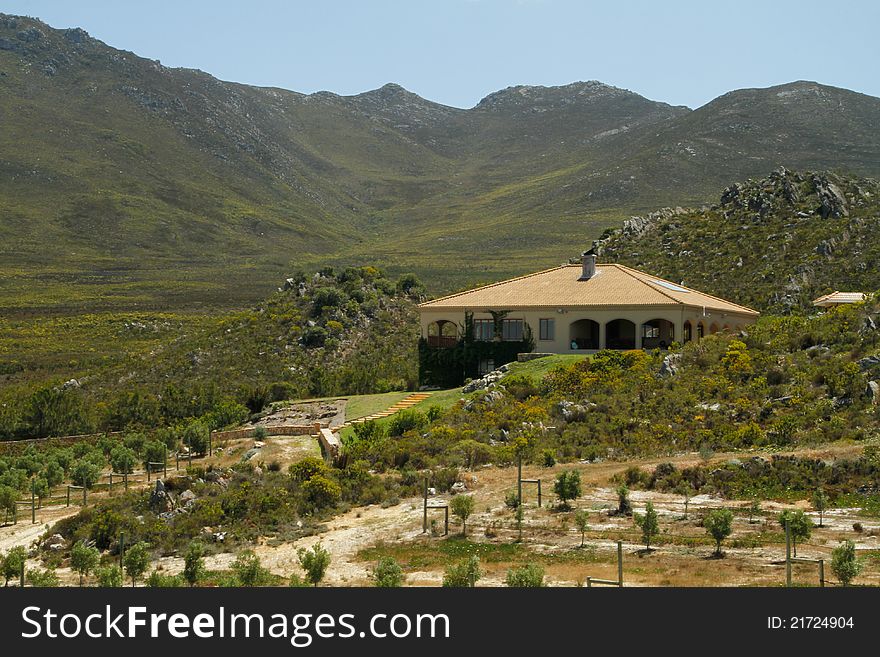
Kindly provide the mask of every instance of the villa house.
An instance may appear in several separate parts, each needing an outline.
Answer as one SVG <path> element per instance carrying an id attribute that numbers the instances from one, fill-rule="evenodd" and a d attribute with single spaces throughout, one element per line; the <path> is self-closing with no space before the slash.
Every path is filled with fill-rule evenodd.
<path id="1" fill-rule="evenodd" d="M 759 314 L 755 310 L 676 284 L 619 264 L 597 264 L 595 255 L 589 252 L 583 254 L 581 264 L 565 265 L 436 299 L 419 305 L 423 349 L 451 349 L 464 342 L 521 343 L 526 351 L 560 354 L 591 353 L 601 349 L 664 349 L 674 342 L 686 342 L 718 331 L 737 331 L 754 322 Z M 482 350 L 476 373 L 487 371 L 500 362 L 490 356 L 492 350 Z"/>

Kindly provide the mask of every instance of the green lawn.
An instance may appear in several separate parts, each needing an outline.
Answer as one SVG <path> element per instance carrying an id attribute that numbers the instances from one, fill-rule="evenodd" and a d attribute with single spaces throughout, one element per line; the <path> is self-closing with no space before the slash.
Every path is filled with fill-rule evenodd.
<path id="1" fill-rule="evenodd" d="M 554 355 L 529 361 L 523 363 L 517 362 L 511 363 L 510 374 L 518 374 L 527 375 L 539 380 L 543 378 L 547 373 L 558 366 L 571 365 L 589 357 L 588 356 L 575 354 L 565 354 L 563 355 Z"/>
<path id="2" fill-rule="evenodd" d="M 385 409 L 412 393 L 393 392 L 382 394 L 347 397 L 346 416 L 347 420 L 365 416 Z M 555 355 L 522 363 L 516 362 L 511 364 L 510 373 L 527 375 L 539 380 L 555 367 L 573 364 L 588 357 L 583 355 Z M 460 386 L 450 389 L 433 391 L 431 395 L 423 401 L 410 407 L 424 413 L 432 406 L 439 406 L 444 409 L 451 408 L 459 399 L 468 396 L 461 392 Z M 347 427 L 341 431 L 340 436 L 344 438 L 352 434 L 354 429 Z M 392 416 L 375 420 L 381 424 L 387 423 Z"/>
<path id="3" fill-rule="evenodd" d="M 370 415 L 384 410 L 405 398 L 412 393 L 406 392 L 388 392 L 390 393 L 348 396 L 346 406 L 346 420 L 351 420 Z"/>

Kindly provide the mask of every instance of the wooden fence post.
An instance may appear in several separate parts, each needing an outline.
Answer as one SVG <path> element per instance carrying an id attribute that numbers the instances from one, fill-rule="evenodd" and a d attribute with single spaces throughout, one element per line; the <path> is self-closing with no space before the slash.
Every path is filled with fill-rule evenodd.
<path id="1" fill-rule="evenodd" d="M 791 539 L 789 522 L 786 519 L 785 525 L 786 547 L 786 586 L 791 588 L 792 582 L 791 552 Z"/>
<path id="2" fill-rule="evenodd" d="M 518 504 L 522 505 L 522 455 L 518 453 L 517 464 L 517 496 Z"/>
<path id="3" fill-rule="evenodd" d="M 426 477 L 424 478 L 423 495 L 423 533 L 427 532 L 428 525 L 427 514 L 428 487 L 428 478 Z"/>
<path id="4" fill-rule="evenodd" d="M 617 541 L 618 567 L 618 577 L 619 587 L 623 587 L 623 556 L 622 541 Z"/>

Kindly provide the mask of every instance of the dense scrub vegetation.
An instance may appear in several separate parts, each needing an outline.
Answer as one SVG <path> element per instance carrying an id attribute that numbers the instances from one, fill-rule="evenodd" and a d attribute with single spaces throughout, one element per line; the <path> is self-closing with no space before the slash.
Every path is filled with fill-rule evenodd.
<path id="1" fill-rule="evenodd" d="M 302 397 L 379 392 L 412 388 L 417 384 L 416 332 L 413 299 L 424 293 L 420 283 L 410 274 L 393 283 L 374 267 L 361 267 L 334 272 L 330 267 L 309 277 L 301 273 L 287 280 L 283 289 L 258 306 L 211 321 L 205 326 L 173 336 L 163 332 L 165 343 L 150 341 L 150 351 L 139 350 L 126 358 L 115 358 L 106 366 L 92 362 L 76 380 L 36 379 L 9 360 L 0 375 L 7 380 L 0 393 L 0 439 L 61 435 L 131 428 L 151 429 L 201 418 L 213 428 L 234 424 L 273 401 Z"/>
<path id="2" fill-rule="evenodd" d="M 628 469 L 623 477 L 627 486 L 674 493 L 686 491 L 690 494 L 701 492 L 717 493 L 731 499 L 777 499 L 786 500 L 814 498 L 817 490 L 823 503 L 839 506 L 858 506 L 875 515 L 880 511 L 880 459 L 875 446 L 868 446 L 860 457 L 855 459 L 841 458 L 831 461 L 815 458 L 773 454 L 770 458 L 755 456 L 745 459 L 732 459 L 720 465 L 703 465 L 679 469 L 672 463 L 660 464 L 651 472 L 635 467 Z"/>
<path id="3" fill-rule="evenodd" d="M 878 303 L 874 298 L 867 303 L 837 309 L 811 317 L 765 317 L 741 335 L 718 334 L 682 346 L 674 345 L 671 353 L 606 351 L 587 359 L 553 369 L 541 380 L 513 373 L 502 379 L 501 385 L 461 403 L 432 422 L 426 416 L 409 418 L 410 428 L 364 424 L 349 442 L 348 449 L 380 468 L 425 467 L 446 464 L 472 468 L 484 463 L 511 464 L 518 452 L 535 462 L 646 456 L 697 450 L 709 451 L 757 448 L 788 448 L 846 439 L 858 441 L 878 435 L 877 396 L 867 381 L 880 377 L 876 320 Z"/>
<path id="4" fill-rule="evenodd" d="M 343 468 L 332 468 L 318 458 L 310 457 L 290 466 L 288 472 L 282 472 L 273 464 L 241 463 L 232 468 L 191 468 L 186 475 L 172 476 L 164 480 L 163 493 L 158 498 L 152 490 L 132 492 L 106 499 L 57 524 L 52 531 L 62 534 L 70 546 L 82 540 L 112 554 L 118 548 L 119 534 L 124 532 L 126 543 L 145 542 L 154 554 L 171 554 L 185 547 L 193 537 L 200 537 L 211 550 L 223 550 L 247 545 L 261 537 L 288 541 L 315 533 L 322 522 L 353 505 L 379 504 L 396 505 L 400 498 L 420 494 L 423 479 L 414 472 L 397 473 L 392 476 L 378 476 L 370 472 L 365 461 L 356 461 Z M 434 481 L 443 483 L 438 489 L 444 493 L 457 478 L 457 471 L 437 471 Z M 66 551 L 51 553 L 63 557 Z"/>

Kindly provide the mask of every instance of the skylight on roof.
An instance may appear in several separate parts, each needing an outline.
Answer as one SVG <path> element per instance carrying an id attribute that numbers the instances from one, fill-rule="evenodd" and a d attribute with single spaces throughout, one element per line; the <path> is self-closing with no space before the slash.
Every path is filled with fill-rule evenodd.
<path id="1" fill-rule="evenodd" d="M 653 282 L 660 286 L 673 291 L 685 293 L 689 293 L 691 291 L 680 286 L 664 281 L 656 280 Z"/>

